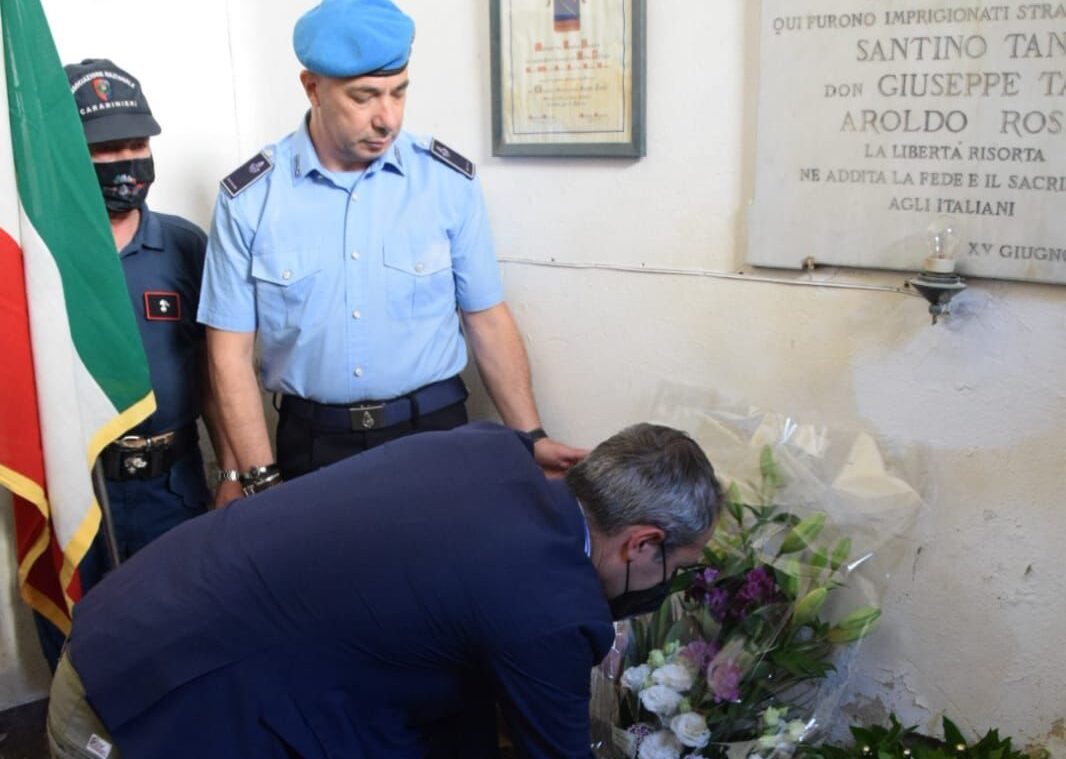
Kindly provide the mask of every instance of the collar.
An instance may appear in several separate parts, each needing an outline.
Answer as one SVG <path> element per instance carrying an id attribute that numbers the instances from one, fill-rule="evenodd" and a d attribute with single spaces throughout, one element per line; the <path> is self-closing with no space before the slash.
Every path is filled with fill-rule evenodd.
<path id="1" fill-rule="evenodd" d="M 131 254 L 141 249 L 148 249 L 161 251 L 165 248 L 162 224 L 157 217 L 150 211 L 145 203 L 140 210 L 140 218 L 137 230 L 134 236 L 121 252 L 121 255 Z"/>
<path id="2" fill-rule="evenodd" d="M 576 512 L 579 517 L 583 536 L 582 540 L 584 554 L 591 559 L 591 535 L 584 509 L 579 500 L 575 497 L 566 484 L 564 479 L 548 481 L 548 486 L 552 491 L 564 514 L 568 516 L 569 520 L 578 521 L 569 515 Z"/>
<path id="3" fill-rule="evenodd" d="M 293 136 L 291 167 L 294 182 L 315 173 L 326 178 L 332 177 L 333 173 L 322 165 L 309 133 L 310 111 L 301 120 L 300 126 Z M 377 171 L 386 169 L 405 177 L 404 162 L 401 145 L 405 133 L 401 131 L 385 154 L 371 162 L 364 171 L 364 175 L 369 175 Z"/>
<path id="4" fill-rule="evenodd" d="M 584 532 L 584 552 L 587 557 L 591 558 L 591 536 L 584 508 L 579 499 L 576 499 L 582 517 Z"/>

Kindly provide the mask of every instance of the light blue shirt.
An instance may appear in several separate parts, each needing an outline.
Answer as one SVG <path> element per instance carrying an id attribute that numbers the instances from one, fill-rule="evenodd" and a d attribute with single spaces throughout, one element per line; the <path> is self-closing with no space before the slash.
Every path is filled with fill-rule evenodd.
<path id="1" fill-rule="evenodd" d="M 304 121 L 300 128 L 266 151 L 275 168 L 234 196 L 220 191 L 209 239 L 198 321 L 220 330 L 258 333 L 263 386 L 269 391 L 290 394 L 329 404 L 392 398 L 461 372 L 468 360 L 457 309 L 476 312 L 502 303 L 503 291 L 480 185 L 432 156 L 429 143 L 402 132 L 391 149 L 359 175 L 331 173 L 319 162 Z"/>

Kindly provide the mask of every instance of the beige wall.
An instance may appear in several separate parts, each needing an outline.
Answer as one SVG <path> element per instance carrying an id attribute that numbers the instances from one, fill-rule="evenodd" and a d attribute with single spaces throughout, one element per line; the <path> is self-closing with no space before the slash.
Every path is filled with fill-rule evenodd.
<path id="1" fill-rule="evenodd" d="M 1066 625 L 1066 531 L 1063 369 L 1066 365 L 1066 289 L 975 280 L 952 318 L 932 328 L 922 301 L 898 293 L 760 282 L 759 276 L 892 288 L 902 283 L 900 274 L 818 269 L 812 276 L 759 270 L 742 282 L 703 275 L 739 269 L 743 261 L 745 212 L 752 190 L 757 4 L 740 0 L 649 0 L 648 157 L 641 161 L 491 159 L 487 0 L 406 0 L 419 26 L 407 123 L 411 130 L 433 134 L 480 164 L 509 297 L 529 346 L 545 426 L 558 437 L 586 445 L 647 414 L 661 382 L 675 380 L 704 387 L 715 396 L 785 412 L 810 422 L 869 431 L 922 466 L 918 476 L 928 501 L 888 595 L 885 624 L 866 649 L 848 711 L 878 718 L 892 708 L 909 721 L 932 727 L 945 711 L 970 732 L 995 725 L 1025 741 L 1045 743 L 1065 757 L 1066 661 L 1060 641 Z M 307 3 L 278 1 L 267 14 L 249 0 L 144 6 L 142 15 L 158 37 L 139 48 L 108 24 L 126 3 L 45 0 L 64 57 L 123 49 L 113 56 L 141 76 L 166 131 L 156 142 L 160 179 L 152 196 L 158 208 L 182 212 L 206 225 L 216 179 L 268 141 L 293 128 L 304 107 L 289 46 L 291 23 Z M 0 697 L 32 697 L 42 686 L 0 658 Z M 677 267 L 676 275 L 610 269 L 620 267 Z M 7 650 L 13 635 L 4 631 L 0 641 Z"/>

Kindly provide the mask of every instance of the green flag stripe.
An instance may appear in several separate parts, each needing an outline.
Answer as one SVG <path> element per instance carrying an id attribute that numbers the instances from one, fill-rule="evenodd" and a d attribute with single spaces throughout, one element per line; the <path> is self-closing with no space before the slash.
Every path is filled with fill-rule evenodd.
<path id="1" fill-rule="evenodd" d="M 150 377 L 95 174 L 90 163 L 81 123 L 39 0 L 0 0 L 7 86 L 13 148 L 20 199 L 26 213 L 54 257 L 61 276 L 67 312 L 54 317 L 69 319 L 72 338 L 79 356 L 90 374 L 119 411 L 141 400 L 150 390 Z"/>

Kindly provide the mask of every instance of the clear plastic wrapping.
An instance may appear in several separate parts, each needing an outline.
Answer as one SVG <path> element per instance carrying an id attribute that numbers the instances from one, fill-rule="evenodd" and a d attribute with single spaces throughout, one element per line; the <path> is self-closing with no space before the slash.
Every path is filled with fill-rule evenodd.
<path id="1" fill-rule="evenodd" d="M 680 757 L 785 757 L 799 742 L 817 740 L 831 725 L 849 682 L 850 664 L 880 622 L 882 598 L 891 573 L 907 547 L 905 537 L 922 502 L 916 490 L 887 464 L 875 439 L 861 432 L 834 432 L 779 413 L 714 407 L 704 393 L 670 385 L 660 393 L 655 420 L 687 431 L 703 446 L 727 492 L 718 528 L 704 552 L 705 565 L 678 581 L 679 590 L 656 614 L 619 624 L 614 650 L 593 674 L 593 739 L 598 756 L 673 759 Z"/>

